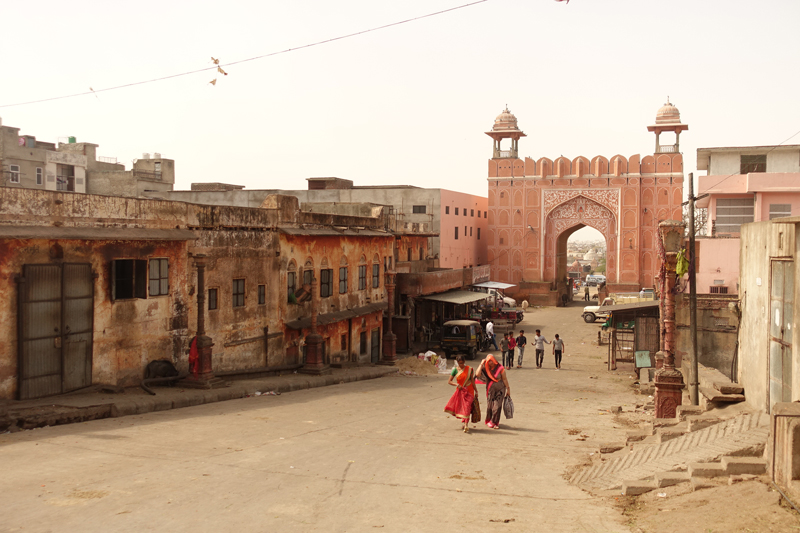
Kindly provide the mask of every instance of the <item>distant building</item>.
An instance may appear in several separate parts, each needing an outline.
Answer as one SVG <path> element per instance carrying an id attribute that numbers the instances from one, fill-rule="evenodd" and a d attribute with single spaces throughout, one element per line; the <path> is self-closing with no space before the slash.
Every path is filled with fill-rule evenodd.
<path id="1" fill-rule="evenodd" d="M 20 128 L 5 126 L 0 121 L 0 186 L 115 196 L 142 197 L 148 193 L 172 190 L 175 180 L 175 162 L 170 159 L 162 158 L 160 154 L 146 154 L 140 159 L 134 161 L 132 170 L 128 171 L 114 158 L 96 156 L 98 145 L 78 141 L 70 136 L 67 143 L 52 143 L 39 141 L 33 135 L 20 135 Z"/>
<path id="2" fill-rule="evenodd" d="M 459 269 L 488 264 L 487 237 L 488 217 L 487 198 L 444 189 L 431 189 L 405 185 L 367 186 L 357 186 L 350 180 L 332 177 L 321 178 L 308 178 L 308 190 L 256 189 L 245 189 L 241 186 L 219 183 L 193 183 L 190 191 L 169 191 L 162 194 L 155 193 L 149 196 L 209 205 L 229 205 L 247 207 L 258 207 L 267 195 L 278 194 L 297 197 L 301 205 L 318 204 L 312 210 L 328 209 L 324 205 L 335 206 L 340 211 L 347 204 L 367 203 L 389 207 L 390 226 L 393 231 L 432 234 L 428 257 L 420 257 L 417 250 L 399 250 L 395 262 L 434 258 L 436 267 Z"/>
<path id="3" fill-rule="evenodd" d="M 705 229 L 705 236 L 698 237 L 697 293 L 726 294 L 739 294 L 739 254 L 741 225 L 749 223 L 800 215 L 800 145 L 764 146 L 703 148 L 697 150 L 697 169 L 707 171 L 707 175 L 698 178 L 698 195 L 708 194 L 697 202 L 697 207 L 708 209 L 707 225 Z"/>

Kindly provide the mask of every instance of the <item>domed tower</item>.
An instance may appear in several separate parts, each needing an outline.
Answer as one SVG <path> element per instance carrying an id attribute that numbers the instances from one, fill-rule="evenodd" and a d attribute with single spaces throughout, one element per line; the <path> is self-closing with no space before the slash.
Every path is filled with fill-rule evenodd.
<path id="1" fill-rule="evenodd" d="M 518 127 L 517 122 L 517 118 L 510 112 L 507 106 L 501 114 L 496 117 L 491 131 L 485 133 L 494 139 L 493 155 L 492 159 L 518 159 L 518 140 L 522 137 L 526 136 Z M 501 150 L 501 141 L 507 138 L 511 139 L 511 150 Z"/>
<path id="2" fill-rule="evenodd" d="M 655 154 L 666 153 L 679 153 L 679 140 L 680 132 L 690 129 L 687 124 L 682 124 L 680 120 L 680 113 L 677 107 L 670 103 L 668 98 L 666 103 L 660 108 L 657 113 L 655 124 L 647 127 L 648 131 L 655 132 L 656 136 Z M 675 133 L 675 141 L 674 145 L 660 145 L 660 134 L 663 132 L 671 132 Z"/>

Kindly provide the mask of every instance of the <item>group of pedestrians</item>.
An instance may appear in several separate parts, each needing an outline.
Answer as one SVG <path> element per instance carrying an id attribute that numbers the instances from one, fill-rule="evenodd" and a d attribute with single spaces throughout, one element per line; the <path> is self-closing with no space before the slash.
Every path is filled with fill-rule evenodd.
<path id="1" fill-rule="evenodd" d="M 505 333 L 499 347 L 502 353 L 502 357 L 503 365 L 507 368 L 514 368 L 514 364 L 515 352 L 517 356 L 517 368 L 521 368 L 523 364 L 524 352 L 527 345 L 527 339 L 524 334 L 524 330 L 519 330 L 519 336 L 515 337 L 512 331 Z M 552 346 L 556 370 L 560 370 L 564 347 L 564 342 L 557 333 L 553 341 L 548 341 L 537 328 L 533 341 L 535 348 L 536 364 L 536 368 L 543 368 L 544 360 L 544 344 L 551 344 Z"/>

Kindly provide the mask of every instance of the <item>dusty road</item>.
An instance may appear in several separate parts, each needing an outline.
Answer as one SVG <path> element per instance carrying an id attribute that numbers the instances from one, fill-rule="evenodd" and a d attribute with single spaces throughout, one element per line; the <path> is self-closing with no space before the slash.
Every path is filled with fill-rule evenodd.
<path id="1" fill-rule="evenodd" d="M 534 369 L 532 348 L 526 354 L 526 367 L 508 371 L 517 415 L 494 431 L 481 425 L 468 434 L 461 433 L 458 422 L 442 413 L 453 388 L 446 385 L 446 376 L 385 378 L 273 396 L 256 397 L 140 416 L 103 420 L 0 436 L 0 463 L 3 467 L 1 531 L 409 531 L 464 531 L 629 532 L 625 519 L 606 502 L 569 485 L 562 475 L 603 442 L 624 439 L 624 428 L 617 428 L 606 410 L 613 405 L 630 405 L 635 399 L 626 373 L 608 374 L 605 370 L 605 349 L 591 345 L 598 327 L 582 323 L 578 302 L 571 308 L 531 310 L 522 325 L 531 339 L 533 330 L 541 327 L 549 341 L 556 332 L 566 340 L 566 354 L 561 371 L 555 371 L 549 345 L 544 369 Z"/>

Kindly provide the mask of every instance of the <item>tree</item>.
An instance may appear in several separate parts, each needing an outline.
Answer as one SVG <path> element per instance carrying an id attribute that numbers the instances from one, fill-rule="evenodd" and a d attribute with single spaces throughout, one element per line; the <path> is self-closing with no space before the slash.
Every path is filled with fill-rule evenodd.
<path id="1" fill-rule="evenodd" d="M 703 236 L 707 235 L 708 209 L 706 208 L 699 208 L 695 207 L 695 236 Z M 687 233 L 689 229 L 689 215 L 690 203 L 686 203 L 683 207 L 682 219 L 687 228 Z"/>

